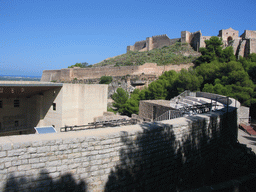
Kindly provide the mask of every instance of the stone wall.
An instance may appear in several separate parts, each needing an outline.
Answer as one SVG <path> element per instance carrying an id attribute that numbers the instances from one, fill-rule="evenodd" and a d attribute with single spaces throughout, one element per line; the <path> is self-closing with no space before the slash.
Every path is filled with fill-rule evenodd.
<path id="1" fill-rule="evenodd" d="M 134 51 L 138 51 L 146 47 L 146 40 L 142 40 L 144 41 L 139 41 L 135 42 L 134 47 Z"/>
<path id="2" fill-rule="evenodd" d="M 120 127 L 53 134 L 39 135 L 27 135 L 2 137 L 0 141 L 0 191 L 32 191 L 36 190 L 61 191 L 125 191 L 162 191 L 173 190 L 178 187 L 181 188 L 190 187 L 190 183 L 203 183 L 198 177 L 204 177 L 202 172 L 209 170 L 203 168 L 202 162 L 206 160 L 206 156 L 211 156 L 206 162 L 211 164 L 211 158 L 215 161 L 214 154 L 214 150 L 218 148 L 218 144 L 222 139 L 227 141 L 232 138 L 236 140 L 230 133 L 231 130 L 236 131 L 236 110 L 234 109 L 229 115 L 229 122 L 224 112 L 216 112 L 211 114 L 199 115 L 191 117 L 174 119 L 157 123 L 147 123 Z M 178 185 L 181 178 L 187 185 Z M 195 174 L 199 174 L 195 181 L 193 178 Z M 188 176 L 190 182 L 185 180 Z"/>
<path id="3" fill-rule="evenodd" d="M 166 34 L 164 35 L 160 35 L 151 37 L 153 38 L 153 48 L 162 48 L 162 47 L 171 45 L 170 39 Z"/>
<path id="4" fill-rule="evenodd" d="M 170 106 L 170 102 L 165 100 L 141 100 L 139 104 L 139 118 L 141 119 L 153 121 L 153 120 L 161 115 L 167 111 L 172 109 Z"/>
<path id="5" fill-rule="evenodd" d="M 198 32 L 195 32 L 192 34 L 191 45 L 194 49 L 194 50 L 199 51 L 200 46 L 201 48 L 202 35 L 201 31 L 196 31 Z"/>
<path id="6" fill-rule="evenodd" d="M 138 41 L 133 45 L 127 46 L 127 52 L 130 51 L 149 51 L 156 48 L 162 48 L 162 47 L 171 45 L 176 43 L 177 42 L 181 41 L 181 38 L 177 38 L 171 39 L 165 34 L 161 35 L 160 35 L 149 37 L 147 37 L 146 40 Z"/>
<path id="7" fill-rule="evenodd" d="M 80 68 L 69 68 L 58 70 L 44 70 L 42 76 L 41 81 L 50 81 L 65 82 L 69 82 L 73 80 L 74 78 L 83 80 L 86 79 L 95 79 L 100 78 L 103 76 L 116 76 L 137 75 L 145 74 L 148 75 L 153 75 L 160 76 L 163 72 L 171 70 L 179 71 L 184 68 L 187 69 L 193 65 L 192 63 L 190 64 L 171 65 L 163 66 L 159 66 L 158 67 L 156 63 L 146 63 L 143 65 L 137 66 L 133 66 L 111 67 L 102 67 Z"/>

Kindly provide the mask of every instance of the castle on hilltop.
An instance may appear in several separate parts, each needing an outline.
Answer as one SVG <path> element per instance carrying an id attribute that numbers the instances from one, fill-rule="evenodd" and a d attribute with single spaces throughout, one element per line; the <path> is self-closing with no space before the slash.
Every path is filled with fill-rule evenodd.
<path id="1" fill-rule="evenodd" d="M 146 40 L 135 42 L 134 45 L 127 46 L 127 51 L 148 51 L 157 48 L 161 48 L 165 46 L 173 45 L 177 42 L 188 43 L 192 46 L 194 50 L 198 51 L 200 47 L 205 47 L 205 40 L 211 39 L 211 36 L 203 36 L 200 30 L 192 33 L 188 31 L 181 31 L 181 38 L 170 39 L 166 34 L 157 36 L 147 37 Z M 224 47 L 231 46 L 233 47 L 234 53 L 235 55 L 240 56 L 246 57 L 251 53 L 256 53 L 256 31 L 249 30 L 245 30 L 243 34 L 239 37 L 239 31 L 230 28 L 228 29 L 223 29 L 219 31 L 218 37 L 222 38 L 223 44 Z"/>

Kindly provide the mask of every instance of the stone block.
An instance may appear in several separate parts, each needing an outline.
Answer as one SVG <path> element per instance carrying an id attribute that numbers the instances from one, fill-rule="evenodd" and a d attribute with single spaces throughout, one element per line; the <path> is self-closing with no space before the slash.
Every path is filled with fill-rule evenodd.
<path id="1" fill-rule="evenodd" d="M 46 166 L 49 167 L 60 166 L 61 164 L 61 160 L 55 160 L 57 161 L 46 162 Z"/>
<path id="2" fill-rule="evenodd" d="M 35 163 L 39 163 L 40 159 L 38 158 L 31 158 L 33 159 L 29 159 L 29 163 L 31 164 Z"/>
<path id="3" fill-rule="evenodd" d="M 91 161 L 91 165 L 100 165 L 102 162 L 102 160 L 100 159 L 96 160 Z"/>
<path id="4" fill-rule="evenodd" d="M 82 152 L 81 155 L 83 157 L 90 155 L 90 151 L 84 151 L 86 152 Z"/>
<path id="5" fill-rule="evenodd" d="M 9 142 L 8 144 L 4 144 L 2 145 L 2 149 L 3 151 L 7 151 L 12 149 L 12 146 Z"/>
<path id="6" fill-rule="evenodd" d="M 73 149 L 73 153 L 77 153 L 82 151 L 82 148 L 80 146 L 79 148 Z"/>
<path id="7" fill-rule="evenodd" d="M 72 163 L 74 164 L 69 164 L 68 167 L 69 169 L 73 169 L 77 168 L 81 166 L 81 163 Z"/>
<path id="8" fill-rule="evenodd" d="M 40 157 L 39 160 L 39 162 L 48 162 L 48 159 L 50 158 L 46 157 Z"/>
<path id="9" fill-rule="evenodd" d="M 70 159 L 71 157 L 72 159 L 81 157 L 81 153 L 70 153 L 72 154 L 68 154 L 68 158 Z"/>
<path id="10" fill-rule="evenodd" d="M 82 165 L 82 167 L 86 168 L 87 167 L 91 164 L 88 162 L 83 162 Z"/>
<path id="11" fill-rule="evenodd" d="M 89 174 L 85 172 L 85 173 L 80 174 L 80 178 L 83 179 L 85 179 L 89 177 Z M 87 181 L 87 180 L 86 179 L 86 181 Z"/>
<path id="12" fill-rule="evenodd" d="M 41 153 L 50 152 L 50 146 L 45 146 L 43 147 L 38 147 L 37 149 L 37 153 Z"/>
<path id="13" fill-rule="evenodd" d="M 44 168 L 45 167 L 45 163 L 37 163 L 35 164 L 31 164 L 31 168 L 34 169 Z"/>
<path id="14" fill-rule="evenodd" d="M 27 149 L 21 148 L 23 149 L 17 149 L 9 150 L 7 153 L 9 157 L 14 156 L 16 156 L 23 155 L 26 150 Z"/>
<path id="15" fill-rule="evenodd" d="M 17 166 L 13 166 L 11 167 L 10 167 L 7 169 L 8 173 L 18 172 L 17 171 Z"/>
<path id="16" fill-rule="evenodd" d="M 114 139 L 109 139 L 101 141 L 101 145 L 108 145 L 114 143 Z"/>
<path id="17" fill-rule="evenodd" d="M 26 154 L 20 155 L 17 157 L 20 159 L 29 159 L 30 158 L 30 154 L 28 153 L 24 153 Z"/>
<path id="18" fill-rule="evenodd" d="M 105 158 L 107 159 L 102 159 L 102 164 L 105 164 L 111 162 L 111 159 L 109 158 Z"/>
<path id="19" fill-rule="evenodd" d="M 68 149 L 68 144 L 61 144 L 63 145 L 59 145 L 59 150 L 64 151 Z"/>
<path id="20" fill-rule="evenodd" d="M 28 149 L 27 147 L 27 152 L 30 153 L 36 153 L 37 152 L 37 148 L 35 147 L 29 147 Z"/>
<path id="21" fill-rule="evenodd" d="M 57 171 L 64 171 L 68 170 L 68 165 L 62 165 L 57 167 Z"/>
<path id="22" fill-rule="evenodd" d="M 56 141 L 55 139 L 55 144 L 58 145 L 62 144 L 63 142 L 63 140 L 61 139 L 57 139 Z"/>
<path id="23" fill-rule="evenodd" d="M 0 158 L 6 157 L 7 156 L 7 152 L 5 151 L 0 151 Z"/>
<path id="24" fill-rule="evenodd" d="M 7 168 L 12 166 L 12 165 L 11 161 L 4 163 L 6 169 Z"/>
<path id="25" fill-rule="evenodd" d="M 31 170 L 31 166 L 29 165 L 21 165 L 19 166 L 18 167 L 18 171 L 26 171 Z"/>
<path id="26" fill-rule="evenodd" d="M 53 145 L 55 146 L 50 146 L 50 151 L 54 152 L 59 150 L 58 145 Z"/>
<path id="27" fill-rule="evenodd" d="M 80 147 L 81 146 L 80 143 L 72 143 L 74 144 L 69 144 L 69 148 L 75 149 Z"/>
<path id="28" fill-rule="evenodd" d="M 93 150 L 95 151 L 92 151 L 91 150 L 90 155 L 95 155 L 99 154 L 99 151 L 97 150 Z"/>
<path id="29" fill-rule="evenodd" d="M 21 165 L 21 160 L 15 160 L 11 162 L 12 166 L 16 166 Z"/>
<path id="30" fill-rule="evenodd" d="M 30 158 L 35 158 L 44 157 L 45 155 L 45 153 L 32 153 L 34 154 L 30 154 Z"/>
<path id="31" fill-rule="evenodd" d="M 86 148 L 90 145 L 89 144 L 88 142 L 85 142 L 81 143 L 81 145 L 82 148 Z"/>
<path id="32" fill-rule="evenodd" d="M 50 173 L 56 172 L 57 170 L 57 168 L 55 167 L 47 167 L 47 171 Z"/>
<path id="33" fill-rule="evenodd" d="M 1 164 L 0 165 L 0 170 L 3 170 L 5 167 L 3 163 Z"/>
<path id="34" fill-rule="evenodd" d="M 21 165 L 28 164 L 28 159 L 21 159 Z"/>
<path id="35" fill-rule="evenodd" d="M 40 141 L 36 141 L 32 143 L 32 146 L 35 147 L 39 147 L 43 146 L 43 142 L 39 140 Z"/>
<path id="36" fill-rule="evenodd" d="M 55 143 L 55 140 L 46 140 L 42 141 L 43 146 L 51 146 L 55 145 L 56 141 Z"/>

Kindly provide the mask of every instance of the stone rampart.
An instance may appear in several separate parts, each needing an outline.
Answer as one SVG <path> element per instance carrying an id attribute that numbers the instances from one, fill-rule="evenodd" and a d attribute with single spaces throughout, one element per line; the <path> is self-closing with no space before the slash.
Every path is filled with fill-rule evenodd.
<path id="1" fill-rule="evenodd" d="M 56 81 L 60 79 L 61 71 L 62 70 L 44 70 L 43 73 L 41 80 L 42 81 L 50 81 L 48 82 L 52 81 Z"/>
<path id="2" fill-rule="evenodd" d="M 193 65 L 191 62 L 191 64 L 169 65 L 163 66 L 159 66 L 158 67 L 156 63 L 145 63 L 144 65 L 136 66 L 132 66 L 110 67 L 102 67 L 80 68 L 69 68 L 58 70 L 44 70 L 42 76 L 41 81 L 50 81 L 65 82 L 69 82 L 73 80 L 74 78 L 79 79 L 95 79 L 100 78 L 103 76 L 111 76 L 116 77 L 114 76 L 139 75 L 144 74 L 149 75 L 153 75 L 160 76 L 163 72 L 171 70 L 179 71 L 184 68 L 187 69 Z"/>
<path id="3" fill-rule="evenodd" d="M 138 51 L 146 47 L 146 40 L 142 40 L 144 41 L 139 41 L 135 42 L 134 47 L 134 51 Z"/>
<path id="4" fill-rule="evenodd" d="M 153 41 L 153 48 L 162 48 L 162 47 L 171 45 L 171 42 L 169 37 L 165 34 L 165 35 L 154 36 L 152 37 Z"/>
<path id="5" fill-rule="evenodd" d="M 13 191 L 17 190 L 22 191 L 64 191 L 121 191 L 135 191 L 139 190 L 148 191 L 167 191 L 167 189 L 171 189 L 177 185 L 177 178 L 181 178 L 187 183 L 185 177 L 193 178 L 197 171 L 207 171 L 202 167 L 202 163 L 207 155 L 211 157 L 207 162 L 208 164 L 210 159 L 215 159 L 214 155 L 220 141 L 237 140 L 232 133 L 237 132 L 236 117 L 236 108 L 227 113 L 220 111 L 208 114 L 180 118 L 154 123 L 149 123 L 111 128 L 106 128 L 73 132 L 39 135 L 28 135 L 1 137 L 0 144 L 0 191 Z"/>

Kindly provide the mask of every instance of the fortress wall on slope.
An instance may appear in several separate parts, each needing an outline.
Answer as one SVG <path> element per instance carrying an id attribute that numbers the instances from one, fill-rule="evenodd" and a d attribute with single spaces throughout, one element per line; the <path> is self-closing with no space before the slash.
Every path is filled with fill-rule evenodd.
<path id="1" fill-rule="evenodd" d="M 61 74 L 61 70 L 45 70 L 44 69 L 43 74 L 41 78 L 41 81 L 49 82 L 52 81 L 58 81 L 60 78 Z"/>
<path id="2" fill-rule="evenodd" d="M 153 75 L 160 76 L 163 72 L 171 70 L 179 71 L 183 68 L 187 69 L 191 66 L 193 66 L 193 64 L 168 65 L 166 66 L 159 66 L 158 67 L 156 63 L 145 63 L 144 65 L 136 66 L 130 66 L 112 67 L 108 67 L 76 68 L 69 68 L 58 70 L 44 70 L 42 76 L 41 81 L 50 81 L 54 80 L 58 82 L 68 82 L 74 79 L 74 78 L 81 79 L 93 79 L 100 78 L 103 76 L 118 76 L 135 75 L 148 74 Z M 54 79 L 49 77 L 53 77 L 54 75 Z"/>
<path id="3" fill-rule="evenodd" d="M 221 111 L 208 114 L 203 114 L 190 117 L 185 117 L 154 123 L 148 123 L 118 127 L 52 134 L 11 136 L 7 137 L 1 137 L 0 144 L 0 191 L 11 191 L 17 189 L 21 191 L 46 190 L 50 191 L 61 190 L 63 186 L 68 187 L 73 187 L 77 189 L 83 189 L 87 188 L 88 192 L 118 191 L 117 187 L 121 185 L 123 190 L 131 192 L 131 188 L 139 190 L 139 186 L 144 186 L 146 191 L 158 191 L 159 187 L 169 189 L 176 182 L 172 180 L 166 183 L 166 178 L 169 178 L 183 170 L 181 165 L 185 162 L 180 157 L 181 153 L 187 162 L 192 162 L 186 170 L 188 172 L 196 171 L 200 157 L 200 152 L 196 151 L 195 144 L 201 150 L 214 155 L 214 150 L 218 143 L 223 139 L 226 141 L 233 137 L 230 133 L 237 131 L 236 116 L 236 108 L 229 112 L 229 117 L 227 122 L 227 114 Z M 193 153 L 187 153 L 187 149 L 193 149 Z M 67 187 L 66 190 L 72 190 Z"/>
<path id="4" fill-rule="evenodd" d="M 152 38 L 153 40 L 153 48 L 162 48 L 162 47 L 171 45 L 170 38 L 166 35 L 161 35 L 157 36 L 153 36 Z"/>

